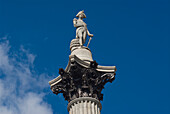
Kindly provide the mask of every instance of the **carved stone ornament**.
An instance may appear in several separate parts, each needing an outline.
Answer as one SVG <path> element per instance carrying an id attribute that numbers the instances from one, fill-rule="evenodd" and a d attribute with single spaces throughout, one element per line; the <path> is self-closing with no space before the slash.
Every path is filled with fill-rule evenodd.
<path id="1" fill-rule="evenodd" d="M 111 82 L 115 79 L 115 75 L 116 67 L 112 66 L 113 67 L 100 66 L 95 62 L 97 61 L 92 61 L 89 63 L 83 61 L 74 55 L 75 56 L 70 56 L 69 62 L 67 67 L 65 70 L 61 68 L 59 71 L 60 76 L 58 78 L 53 80 L 49 82 L 51 86 L 51 89 L 55 95 L 56 94 L 63 93 L 64 99 L 70 102 L 70 101 L 80 97 L 90 97 L 95 98 L 99 100 L 103 100 L 103 95 L 101 92 L 107 82 Z"/>

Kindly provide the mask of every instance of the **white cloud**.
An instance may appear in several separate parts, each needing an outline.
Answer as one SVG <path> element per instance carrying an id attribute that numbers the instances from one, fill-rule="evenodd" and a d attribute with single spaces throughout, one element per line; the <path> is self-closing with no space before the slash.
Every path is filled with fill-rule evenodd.
<path id="1" fill-rule="evenodd" d="M 48 104 L 44 102 L 42 97 L 43 97 L 42 95 L 38 95 L 34 93 L 30 93 L 22 99 L 19 100 L 19 105 L 21 114 L 48 114 L 52 111 L 51 110 Z"/>
<path id="2" fill-rule="evenodd" d="M 0 114 L 52 114 L 52 110 L 49 104 L 47 103 L 43 100 L 45 93 L 41 92 L 44 88 L 48 87 L 48 75 L 45 73 L 39 74 L 34 71 L 34 65 L 35 55 L 34 55 L 30 53 L 21 46 L 20 52 L 15 52 L 14 54 L 14 51 L 11 52 L 9 41 L 3 38 L 3 41 L 0 42 Z M 35 92 L 37 88 L 38 92 Z"/>

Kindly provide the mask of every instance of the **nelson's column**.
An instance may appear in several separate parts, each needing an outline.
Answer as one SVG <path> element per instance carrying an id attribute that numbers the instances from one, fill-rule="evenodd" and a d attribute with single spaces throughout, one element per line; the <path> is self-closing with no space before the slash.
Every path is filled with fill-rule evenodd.
<path id="1" fill-rule="evenodd" d="M 100 101 L 103 100 L 103 95 L 101 92 L 107 82 L 112 82 L 115 78 L 116 67 L 114 66 L 102 66 L 98 65 L 96 61 L 93 60 L 91 51 L 88 47 L 88 46 L 90 42 L 92 36 L 93 38 L 93 34 L 90 34 L 87 28 L 87 27 L 86 23 L 82 19 L 87 17 L 86 16 L 83 11 L 81 11 L 75 16 L 79 18 L 78 19 L 74 18 L 73 21 L 74 26 L 76 29 L 76 38 L 71 41 L 70 46 L 71 53 L 69 57 L 68 66 L 64 69 L 59 69 L 59 73 L 60 75 L 56 78 L 50 81 L 49 83 L 51 87 L 52 92 L 57 95 L 57 94 L 62 93 L 64 97 L 68 102 L 68 106 L 67 107 L 69 114 L 100 114 L 100 112 L 102 108 Z M 86 38 L 87 34 L 90 37 L 87 46 L 84 46 L 85 41 L 86 43 Z"/>

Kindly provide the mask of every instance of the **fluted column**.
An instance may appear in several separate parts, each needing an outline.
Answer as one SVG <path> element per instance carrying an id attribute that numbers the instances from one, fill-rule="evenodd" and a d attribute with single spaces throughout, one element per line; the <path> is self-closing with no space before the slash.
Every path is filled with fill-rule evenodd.
<path id="1" fill-rule="evenodd" d="M 102 106 L 99 100 L 95 99 L 96 98 L 86 97 L 79 97 L 81 98 L 77 98 L 73 100 L 69 103 L 67 108 L 69 113 L 70 114 L 100 114 L 100 113 Z"/>

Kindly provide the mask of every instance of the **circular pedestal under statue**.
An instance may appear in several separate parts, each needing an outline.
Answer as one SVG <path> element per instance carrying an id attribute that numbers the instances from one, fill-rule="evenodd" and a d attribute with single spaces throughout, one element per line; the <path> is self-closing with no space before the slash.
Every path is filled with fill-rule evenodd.
<path id="1" fill-rule="evenodd" d="M 92 53 L 91 53 L 90 49 L 84 46 L 80 46 L 79 43 L 78 39 L 73 39 L 71 42 L 70 46 L 71 54 L 71 55 L 75 55 L 80 59 L 84 61 L 90 61 L 88 62 L 93 61 L 92 57 Z"/>

